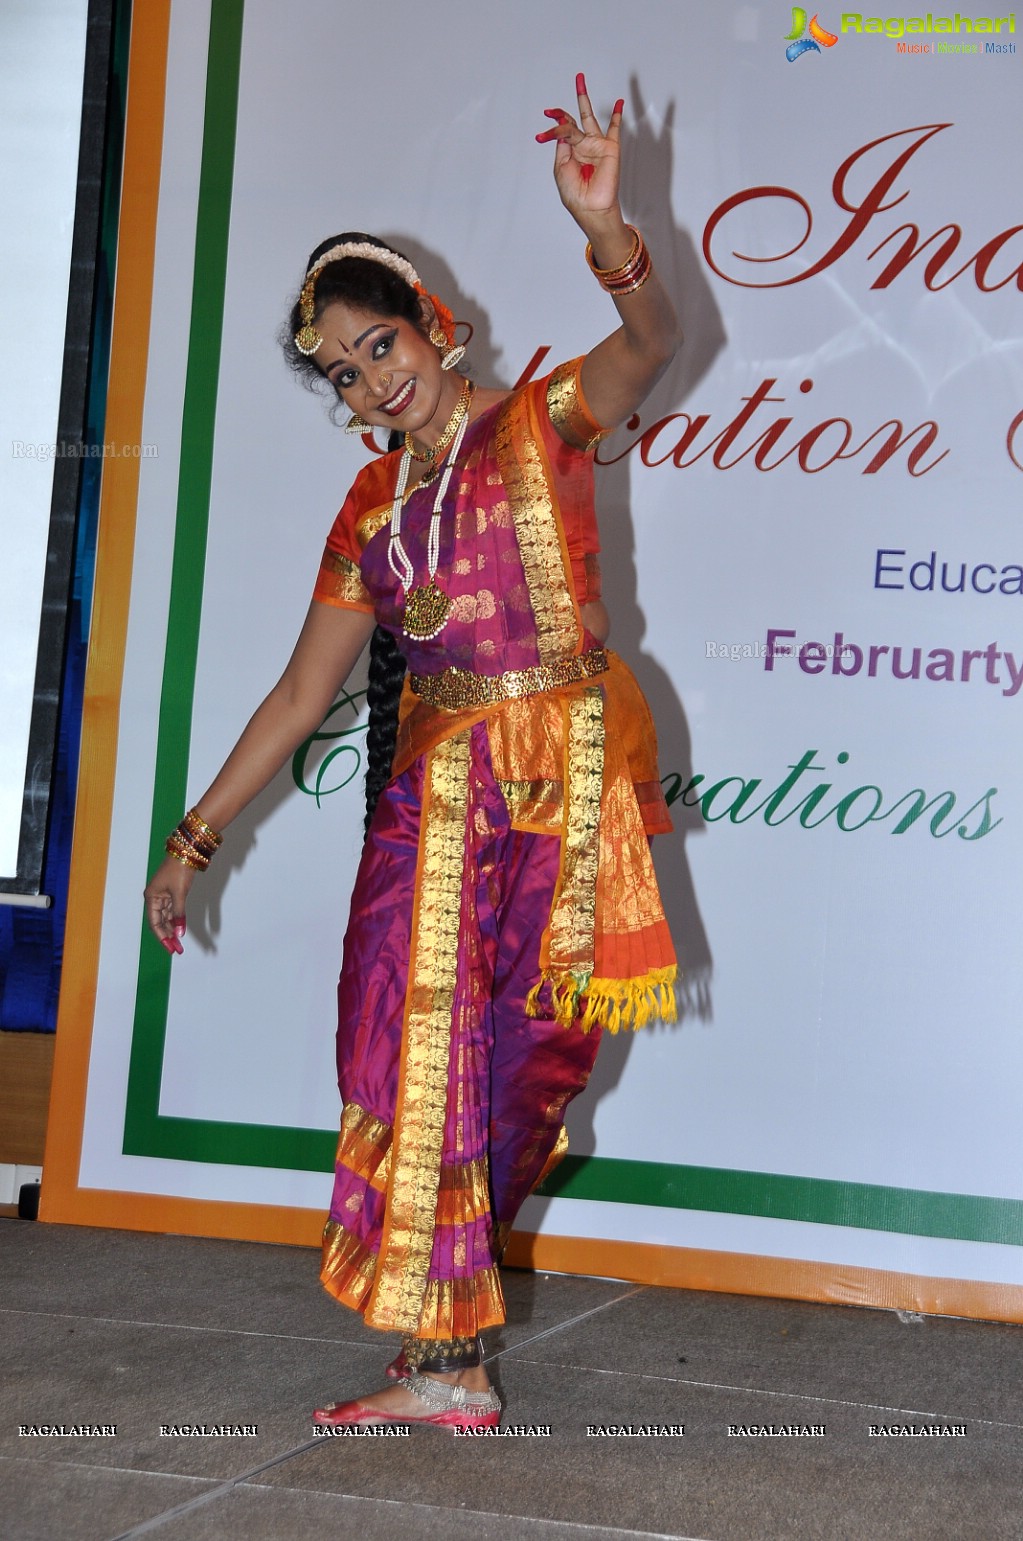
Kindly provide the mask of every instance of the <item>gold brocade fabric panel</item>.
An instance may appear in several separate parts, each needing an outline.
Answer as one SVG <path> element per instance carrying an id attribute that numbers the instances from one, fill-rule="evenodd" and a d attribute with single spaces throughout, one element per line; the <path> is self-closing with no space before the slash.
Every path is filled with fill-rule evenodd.
<path id="1" fill-rule="evenodd" d="M 391 516 L 391 504 L 371 510 L 360 519 L 356 527 L 356 535 L 360 548 L 364 550 L 372 538 L 376 534 L 389 523 Z"/>
<path id="2" fill-rule="evenodd" d="M 599 686 L 591 686 L 566 702 L 566 778 L 568 790 L 559 885 L 541 952 L 541 967 L 553 984 L 557 1019 L 571 1024 L 594 969 L 597 889 L 604 766 L 603 692 Z"/>
<path id="3" fill-rule="evenodd" d="M 499 785 L 507 806 L 513 828 L 536 833 L 560 834 L 563 820 L 564 785 L 562 780 L 535 779 L 531 780 L 499 780 Z"/>
<path id="4" fill-rule="evenodd" d="M 563 781 L 565 760 L 563 704 L 568 690 L 559 690 L 524 699 L 503 702 L 499 706 L 449 713 L 417 698 L 406 681 L 400 707 L 399 735 L 392 772 L 396 776 L 442 739 L 485 718 L 496 781 L 509 784 L 509 805 L 517 827 L 561 835 L 562 807 L 545 803 L 545 792 Z M 656 731 L 650 711 L 630 670 L 614 652 L 608 649 L 609 672 L 601 676 L 608 738 L 621 742 L 647 836 L 671 831 L 672 826 L 658 772 Z M 533 786 L 536 801 L 526 787 Z"/>
<path id="5" fill-rule="evenodd" d="M 368 1326 L 432 1335 L 422 1322 L 434 1238 L 446 1109 L 452 1012 L 457 978 L 459 921 L 463 872 L 470 743 L 468 731 L 440 743 L 429 755 L 420 837 L 416 909 L 401 1053 L 402 1071 L 395 1122 L 387 1218 L 372 1295 L 365 1313 Z M 457 1325 L 444 1335 L 462 1335 Z"/>
<path id="6" fill-rule="evenodd" d="M 635 793 L 622 755 L 615 744 L 607 757 L 599 851 L 601 882 L 601 905 L 616 916 L 621 930 L 643 931 L 658 924 L 664 917 L 648 839 L 641 827 L 629 839 L 630 826 L 636 825 L 632 813 L 636 803 Z"/>
<path id="7" fill-rule="evenodd" d="M 563 828 L 567 691 L 507 703 L 499 715 L 492 716 L 488 722 L 488 738 L 494 775 L 504 795 L 513 827 L 560 837 Z"/>
<path id="8" fill-rule="evenodd" d="M 428 1281 L 423 1296 L 421 1316 L 415 1330 L 420 1338 L 446 1340 L 455 1337 L 472 1337 L 489 1327 L 503 1324 L 506 1318 L 497 1265 L 489 1265 L 479 1270 L 471 1277 Z"/>
<path id="9" fill-rule="evenodd" d="M 340 553 L 324 550 L 313 597 L 320 602 L 339 606 L 354 607 L 372 612 L 373 602 L 362 581 L 360 570 L 357 564 Z"/>
<path id="10" fill-rule="evenodd" d="M 528 391 L 514 395 L 499 413 L 494 434 L 498 465 L 512 514 L 530 602 L 536 625 L 539 662 L 552 664 L 576 652 L 582 635 L 572 591 L 570 566 L 552 497 L 554 478 L 545 456 L 541 428 L 533 420 Z"/>
<path id="11" fill-rule="evenodd" d="M 596 424 L 583 395 L 580 378 L 583 358 L 561 364 L 552 374 L 547 385 L 547 405 L 551 422 L 561 438 L 572 447 L 586 451 L 593 447 L 611 431 Z"/>
<path id="12" fill-rule="evenodd" d="M 371 1290 L 377 1262 L 376 1255 L 364 1242 L 348 1231 L 339 1222 L 327 1220 L 323 1233 L 322 1250 L 321 1282 L 332 1296 L 349 1307 L 361 1311 Z"/>
<path id="13" fill-rule="evenodd" d="M 336 1163 L 344 1166 L 376 1190 L 382 1192 L 386 1190 L 390 1164 L 390 1151 L 393 1135 L 392 1127 L 380 1120 L 354 1102 L 348 1102 L 343 1109 L 336 1159 Z"/>
<path id="14" fill-rule="evenodd" d="M 479 1215 L 488 1213 L 490 1208 L 489 1185 L 487 1163 L 484 1158 L 459 1164 L 443 1163 L 440 1169 L 436 1215 L 437 1228 L 444 1226 L 460 1228 L 475 1220 Z"/>

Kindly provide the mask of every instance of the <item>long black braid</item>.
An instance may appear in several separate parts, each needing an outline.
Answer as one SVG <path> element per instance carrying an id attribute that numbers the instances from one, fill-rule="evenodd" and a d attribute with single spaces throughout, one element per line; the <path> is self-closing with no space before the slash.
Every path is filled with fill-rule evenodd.
<path id="1" fill-rule="evenodd" d="M 406 668 L 406 662 L 390 632 L 378 626 L 371 637 L 367 697 L 370 713 L 366 742 L 367 763 L 365 828 L 367 833 L 380 795 L 389 780 L 397 736 L 398 710 Z"/>
<path id="2" fill-rule="evenodd" d="M 371 636 L 367 696 L 370 715 L 366 741 L 367 767 L 365 789 L 366 801 L 365 830 L 367 834 L 379 798 L 390 777 L 397 735 L 399 704 L 407 666 L 392 633 L 378 625 Z M 403 441 L 400 434 L 392 432 L 388 442 L 389 451 L 400 447 Z"/>
<path id="3" fill-rule="evenodd" d="M 407 665 L 392 635 L 378 626 L 371 637 L 367 697 L 370 713 L 366 744 L 367 759 L 365 827 L 367 831 L 381 792 L 389 780 L 397 735 L 398 709 Z M 318 273 L 315 289 L 315 315 L 319 315 L 326 306 L 337 301 L 369 313 L 398 317 L 423 328 L 422 296 L 401 276 L 380 262 L 356 256 L 346 256 L 328 263 Z M 305 320 L 297 298 L 279 338 L 288 364 L 307 387 L 326 390 L 337 408 L 343 407 L 311 355 L 304 354 L 295 343 L 295 335 Z M 379 239 L 363 232 L 346 232 L 326 239 L 310 254 L 305 272 L 329 249 L 354 242 L 395 251 Z M 401 447 L 402 435 L 391 433 L 388 449 Z"/>

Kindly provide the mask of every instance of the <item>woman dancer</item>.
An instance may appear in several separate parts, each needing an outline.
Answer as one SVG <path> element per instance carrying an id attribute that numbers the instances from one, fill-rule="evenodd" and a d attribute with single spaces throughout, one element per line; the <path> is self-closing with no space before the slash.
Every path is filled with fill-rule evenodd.
<path id="1" fill-rule="evenodd" d="M 290 362 L 327 379 L 352 415 L 349 431 L 397 430 L 405 445 L 361 470 L 328 538 L 310 612 L 285 673 L 255 714 L 213 784 L 167 840 L 168 854 L 145 891 L 149 924 L 168 951 L 181 952 L 186 894 L 231 822 L 323 720 L 376 626 L 376 670 L 401 688 L 395 736 L 383 751 L 373 727 L 370 772 L 378 794 L 354 891 L 339 989 L 338 1068 L 343 1110 L 333 1199 L 324 1237 L 322 1282 L 371 1326 L 404 1335 L 386 1390 L 315 1411 L 318 1423 L 417 1421 L 473 1427 L 497 1425 L 501 1408 L 484 1369 L 479 1332 L 505 1320 L 497 1265 L 520 1204 L 565 1153 L 564 1110 L 591 1072 L 601 1031 L 674 1015 L 675 960 L 649 857 L 649 835 L 669 829 L 649 711 L 627 668 L 604 647 L 609 621 L 600 599 L 591 451 L 602 436 L 634 412 L 670 361 L 679 340 L 678 322 L 640 234 L 624 222 L 618 202 L 621 100 L 603 132 L 578 76 L 578 117 L 549 108 L 558 194 L 588 240 L 587 262 L 616 305 L 621 325 L 589 353 L 512 393 L 475 387 L 458 373 L 452 316 L 399 253 L 362 233 L 335 236 L 312 253 L 290 328 Z M 409 666 L 407 678 L 380 649 L 392 638 Z"/>

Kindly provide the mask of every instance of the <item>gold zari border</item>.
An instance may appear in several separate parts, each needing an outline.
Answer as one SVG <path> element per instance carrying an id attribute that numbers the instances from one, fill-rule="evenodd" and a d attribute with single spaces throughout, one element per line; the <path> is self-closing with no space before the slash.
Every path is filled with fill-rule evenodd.
<path id="1" fill-rule="evenodd" d="M 428 757 L 420 836 L 416 908 L 412 930 L 415 941 L 410 965 L 402 1046 L 402 1072 L 396 1113 L 386 1221 L 375 1282 L 365 1316 L 368 1326 L 433 1335 L 421 1322 L 430 1283 L 428 1276 L 433 1247 L 446 1110 L 452 1014 L 457 976 L 458 942 L 468 787 L 470 729 L 437 744 Z"/>
<path id="2" fill-rule="evenodd" d="M 444 1340 L 455 1337 L 472 1336 L 489 1327 L 503 1324 L 506 1318 L 503 1295 L 497 1267 L 489 1264 L 471 1277 L 428 1281 L 422 1303 L 421 1320 L 416 1329 L 420 1337 Z"/>
<path id="3" fill-rule="evenodd" d="M 348 1102 L 343 1109 L 335 1164 L 342 1165 L 377 1191 L 385 1192 L 390 1168 L 390 1150 L 393 1134 L 391 1126 L 380 1120 L 354 1102 Z"/>
<path id="4" fill-rule="evenodd" d="M 326 550 L 323 555 L 315 589 L 315 598 L 320 602 L 339 605 L 354 605 L 372 609 L 372 599 L 362 581 L 359 565 L 342 554 Z"/>
<path id="5" fill-rule="evenodd" d="M 540 779 L 530 780 L 500 780 L 498 784 L 506 803 L 513 828 L 528 829 L 560 836 L 562 830 L 564 787 L 562 780 Z"/>
<path id="6" fill-rule="evenodd" d="M 560 365 L 550 377 L 547 388 L 547 407 L 552 424 L 559 435 L 569 446 L 586 451 L 594 446 L 611 431 L 601 427 L 594 421 L 584 400 L 579 376 L 583 360 L 581 358 Z"/>
<path id="7" fill-rule="evenodd" d="M 574 653 L 579 639 L 579 629 L 546 468 L 543 461 L 539 427 L 532 422 L 527 393 L 512 400 L 500 409 L 494 435 L 498 465 L 512 513 L 528 593 L 536 626 L 538 655 L 542 664 L 552 664 Z"/>
<path id="8" fill-rule="evenodd" d="M 556 1019 L 567 1027 L 573 1022 L 594 970 L 597 884 L 604 763 L 603 695 L 600 688 L 592 685 L 566 702 L 567 803 L 558 889 L 551 913 L 543 971 L 553 984 Z"/>
<path id="9" fill-rule="evenodd" d="M 328 1220 L 323 1232 L 320 1280 L 327 1291 L 342 1303 L 361 1311 L 372 1286 L 377 1260 L 376 1256 L 366 1244 L 336 1221 Z"/>
<path id="10" fill-rule="evenodd" d="M 485 1157 L 460 1164 L 445 1164 L 440 1167 L 436 1216 L 436 1227 L 464 1227 L 489 1214 L 490 1204 L 488 1165 Z"/>
<path id="11" fill-rule="evenodd" d="M 391 504 L 366 513 L 358 522 L 355 533 L 361 549 L 365 549 L 371 539 L 390 522 L 391 514 Z"/>

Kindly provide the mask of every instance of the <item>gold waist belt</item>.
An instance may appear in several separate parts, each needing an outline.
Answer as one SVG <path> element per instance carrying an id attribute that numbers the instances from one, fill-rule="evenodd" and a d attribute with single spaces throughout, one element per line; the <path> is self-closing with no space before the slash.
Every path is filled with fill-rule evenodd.
<path id="1" fill-rule="evenodd" d="M 452 666 L 436 675 L 409 675 L 410 688 L 417 696 L 434 706 L 450 711 L 482 707 L 549 691 L 603 674 L 610 666 L 605 648 L 595 647 L 584 653 L 547 665 L 536 665 L 495 675 L 485 675 Z"/>

